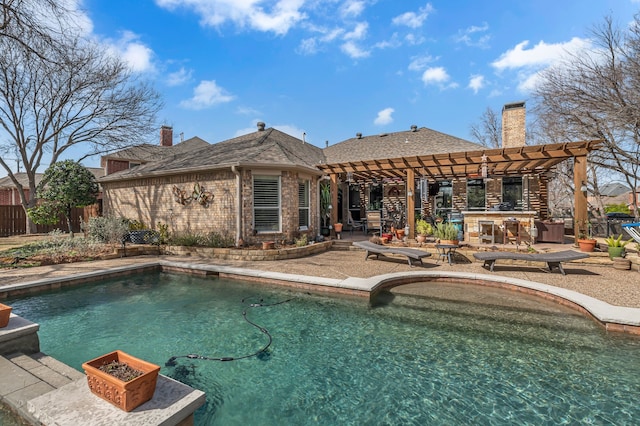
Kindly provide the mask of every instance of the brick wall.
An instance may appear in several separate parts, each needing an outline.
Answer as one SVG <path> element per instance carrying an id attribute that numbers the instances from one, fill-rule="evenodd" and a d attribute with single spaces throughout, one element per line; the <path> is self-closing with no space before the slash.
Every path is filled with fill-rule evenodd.
<path id="1" fill-rule="evenodd" d="M 105 215 L 115 215 L 142 222 L 151 229 L 157 229 L 158 222 L 169 225 L 170 232 L 206 233 L 211 232 L 225 233 L 235 238 L 236 228 L 237 207 L 236 176 L 231 170 L 212 173 L 188 174 L 176 176 L 140 179 L 122 182 L 103 182 L 104 193 L 103 210 Z M 242 238 L 247 243 L 252 244 L 264 241 L 292 241 L 300 236 L 298 224 L 298 174 L 293 172 L 281 172 L 281 183 L 282 232 L 253 234 L 253 176 L 250 170 L 241 170 L 242 199 Z M 175 199 L 173 192 L 174 186 L 191 194 L 197 182 L 215 197 L 207 208 L 193 201 L 186 205 L 179 204 Z M 308 234 L 311 239 L 317 231 L 317 178 L 312 178 L 311 183 L 311 224 Z"/>
<path id="2" fill-rule="evenodd" d="M 502 112 L 502 148 L 520 147 L 525 145 L 526 129 L 525 117 L 526 113 L 525 102 L 518 102 L 504 105 Z"/>
<path id="3" fill-rule="evenodd" d="M 109 159 L 105 168 L 105 174 L 110 174 L 129 169 L 129 161 L 125 161 Z"/>

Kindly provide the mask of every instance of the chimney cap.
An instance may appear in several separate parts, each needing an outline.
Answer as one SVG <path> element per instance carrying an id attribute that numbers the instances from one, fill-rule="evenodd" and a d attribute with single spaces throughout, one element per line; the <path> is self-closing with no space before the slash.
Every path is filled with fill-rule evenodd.
<path id="1" fill-rule="evenodd" d="M 257 122 L 257 125 L 258 131 L 264 131 L 265 129 L 265 123 L 263 122 Z"/>
<path id="2" fill-rule="evenodd" d="M 412 132 L 416 132 L 417 130 L 417 125 L 413 124 L 415 125 L 411 125 L 411 127 L 410 127 Z"/>
<path id="3" fill-rule="evenodd" d="M 362 134 L 363 133 L 360 132 L 356 133 L 356 137 L 357 139 L 361 139 L 362 138 Z"/>
<path id="4" fill-rule="evenodd" d="M 525 101 L 516 101 L 518 102 L 513 102 L 505 104 L 503 107 L 503 111 L 509 109 L 521 108 L 525 107 Z"/>

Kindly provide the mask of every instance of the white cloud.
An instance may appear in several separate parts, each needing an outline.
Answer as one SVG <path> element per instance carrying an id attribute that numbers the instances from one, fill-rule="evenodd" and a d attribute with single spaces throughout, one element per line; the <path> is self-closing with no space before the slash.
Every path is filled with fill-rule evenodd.
<path id="1" fill-rule="evenodd" d="M 483 88 L 485 85 L 485 80 L 484 76 L 480 75 L 472 75 L 470 79 L 468 86 L 468 88 L 472 89 L 474 92 L 474 94 L 477 94 L 479 90 Z"/>
<path id="2" fill-rule="evenodd" d="M 120 40 L 106 40 L 107 49 L 120 58 L 127 64 L 132 71 L 137 72 L 152 72 L 156 70 L 151 60 L 154 55 L 153 50 L 148 47 L 139 41 L 139 36 L 130 31 L 123 31 Z"/>
<path id="3" fill-rule="evenodd" d="M 392 24 L 406 26 L 410 28 L 417 28 L 421 27 L 428 16 L 434 10 L 433 6 L 428 2 L 424 7 L 420 8 L 418 13 L 412 12 L 406 12 L 400 15 L 393 18 L 392 20 Z"/>
<path id="4" fill-rule="evenodd" d="M 370 56 L 370 52 L 357 46 L 353 41 L 347 41 L 341 45 L 341 50 L 350 57 L 355 59 L 364 58 Z"/>
<path id="5" fill-rule="evenodd" d="M 538 67 L 547 66 L 557 62 L 563 58 L 567 52 L 577 52 L 592 45 L 589 40 L 575 37 L 568 42 L 564 43 L 548 44 L 543 41 L 541 41 L 530 49 L 526 49 L 529 43 L 528 40 L 523 41 L 504 53 L 495 61 L 491 65 L 498 70 L 522 68 L 523 67 Z"/>
<path id="6" fill-rule="evenodd" d="M 393 119 L 392 115 L 395 109 L 391 108 L 386 108 L 378 112 L 376 119 L 374 120 L 374 124 L 377 125 L 385 125 L 389 124 L 393 122 Z"/>
<path id="7" fill-rule="evenodd" d="M 435 58 L 430 55 L 425 55 L 427 56 L 414 57 L 407 68 L 412 71 L 421 71 L 427 68 L 428 64 L 435 61 L 438 58 Z"/>
<path id="8" fill-rule="evenodd" d="M 368 28 L 368 22 L 361 22 L 356 24 L 355 28 L 351 31 L 346 33 L 343 38 L 345 40 L 360 40 L 366 37 L 367 32 Z"/>
<path id="9" fill-rule="evenodd" d="M 450 77 L 446 71 L 443 67 L 432 67 L 425 70 L 422 76 L 422 80 L 426 85 L 433 84 L 441 84 L 445 83 L 450 80 Z"/>
<path id="10" fill-rule="evenodd" d="M 187 100 L 180 102 L 180 106 L 184 108 L 198 110 L 204 109 L 218 104 L 232 101 L 235 97 L 227 93 L 227 91 L 217 85 L 215 80 L 203 80 L 194 90 L 193 97 Z"/>
<path id="11" fill-rule="evenodd" d="M 489 47 L 488 43 L 491 38 L 488 34 L 481 35 L 476 39 L 473 37 L 481 33 L 485 33 L 489 29 L 489 25 L 485 22 L 480 26 L 471 26 L 463 30 L 460 30 L 455 38 L 456 42 L 464 43 L 468 46 L 474 47 L 487 48 Z"/>
<path id="12" fill-rule="evenodd" d="M 191 79 L 192 74 L 192 70 L 187 70 L 182 66 L 178 71 L 171 73 L 167 76 L 167 84 L 170 86 L 178 86 L 187 82 Z"/>
<path id="13" fill-rule="evenodd" d="M 365 2 L 358 0 L 349 0 L 344 3 L 340 8 L 340 13 L 343 18 L 348 17 L 356 17 L 360 15 L 364 11 L 365 7 Z"/>
<path id="14" fill-rule="evenodd" d="M 306 19 L 306 15 L 301 10 L 305 0 L 280 0 L 267 2 L 270 7 L 266 8 L 262 5 L 266 2 L 262 0 L 155 0 L 158 6 L 171 10 L 179 8 L 191 9 L 201 16 L 201 24 L 205 26 L 219 27 L 225 23 L 230 22 L 241 28 L 247 27 L 255 30 L 283 35 L 300 22 Z"/>

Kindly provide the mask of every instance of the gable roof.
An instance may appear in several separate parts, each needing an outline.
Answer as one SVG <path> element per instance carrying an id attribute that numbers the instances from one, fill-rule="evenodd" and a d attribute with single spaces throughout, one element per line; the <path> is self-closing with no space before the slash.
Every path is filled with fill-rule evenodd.
<path id="1" fill-rule="evenodd" d="M 170 146 L 164 146 L 149 144 L 144 144 L 138 145 L 128 148 L 103 156 L 101 162 L 103 166 L 107 159 L 111 159 L 123 161 L 131 161 L 144 163 L 157 160 L 159 158 L 165 158 L 173 155 L 177 155 L 202 148 L 211 144 L 198 137 L 193 137 L 177 144 Z"/>
<path id="2" fill-rule="evenodd" d="M 276 129 L 268 128 L 217 143 L 205 146 L 186 152 L 174 152 L 157 160 L 137 167 L 112 174 L 101 179 L 102 182 L 131 179 L 141 177 L 177 174 L 199 171 L 230 168 L 233 166 L 240 167 L 294 169 L 303 169 L 310 173 L 321 174 L 316 165 L 324 161 L 324 156 L 321 149 Z"/>
<path id="3" fill-rule="evenodd" d="M 484 146 L 430 129 L 424 127 L 416 128 L 411 130 L 352 138 L 328 147 L 324 149 L 326 164 L 385 159 L 403 157 L 428 155 L 479 150 L 485 148 Z"/>
<path id="4" fill-rule="evenodd" d="M 13 173 L 16 179 L 24 188 L 28 188 L 29 186 L 28 176 L 26 172 Z M 16 187 L 13 182 L 9 176 L 4 177 L 0 178 L 0 189 L 11 189 Z M 87 167 L 88 170 L 98 179 L 104 176 L 104 168 L 95 168 Z M 35 182 L 37 186 L 41 181 L 44 176 L 44 173 L 35 173 Z"/>

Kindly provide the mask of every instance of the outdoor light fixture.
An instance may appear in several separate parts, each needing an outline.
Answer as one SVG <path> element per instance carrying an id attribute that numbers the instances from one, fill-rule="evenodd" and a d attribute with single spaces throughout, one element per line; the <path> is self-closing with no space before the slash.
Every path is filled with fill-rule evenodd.
<path id="1" fill-rule="evenodd" d="M 488 158 L 484 153 L 481 158 L 482 163 L 481 166 L 481 176 L 484 178 L 486 178 L 488 174 L 487 160 Z"/>
<path id="2" fill-rule="evenodd" d="M 407 193 L 408 198 L 409 197 L 413 196 L 413 193 L 410 189 Z"/>
<path id="3" fill-rule="evenodd" d="M 580 188 L 580 191 L 586 194 L 588 190 L 586 183 L 583 181 Z"/>

